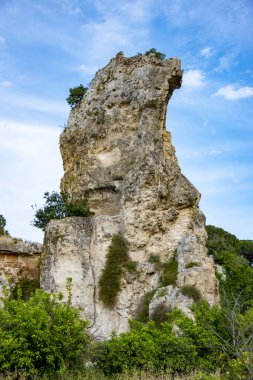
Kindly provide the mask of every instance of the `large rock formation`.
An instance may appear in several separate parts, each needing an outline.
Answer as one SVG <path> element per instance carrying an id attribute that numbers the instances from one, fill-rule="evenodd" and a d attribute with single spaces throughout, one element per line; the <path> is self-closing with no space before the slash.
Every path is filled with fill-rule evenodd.
<path id="1" fill-rule="evenodd" d="M 120 52 L 106 67 L 98 71 L 82 101 L 71 111 L 67 127 L 61 135 L 60 144 L 65 173 L 61 183 L 61 189 L 73 200 L 88 197 L 91 210 L 95 212 L 95 217 L 83 218 L 76 217 L 52 221 L 48 224 L 45 235 L 41 282 L 46 291 L 64 291 L 67 277 L 72 277 L 74 303 L 83 307 L 83 316 L 91 321 L 91 327 L 96 336 L 108 337 L 112 331 L 120 332 L 128 330 L 128 319 L 135 316 L 142 298 L 147 292 L 160 286 L 160 274 L 156 264 L 149 259 L 156 256 L 162 264 L 170 261 L 176 251 L 178 261 L 177 294 L 184 285 L 196 286 L 205 300 L 214 305 L 219 299 L 212 258 L 207 257 L 205 245 L 206 237 L 204 216 L 198 207 L 200 195 L 193 185 L 182 175 L 171 141 L 170 132 L 166 131 L 166 112 L 168 102 L 174 90 L 181 85 L 182 72 L 179 59 L 161 60 L 153 54 L 125 58 Z M 98 280 L 105 265 L 106 255 L 113 236 L 118 233 L 122 233 L 129 243 L 129 255 L 131 259 L 138 262 L 137 273 L 124 272 L 121 281 L 121 289 L 114 308 L 106 308 L 99 299 Z M 165 296 L 167 307 L 178 304 L 174 295 L 172 305 Z"/>

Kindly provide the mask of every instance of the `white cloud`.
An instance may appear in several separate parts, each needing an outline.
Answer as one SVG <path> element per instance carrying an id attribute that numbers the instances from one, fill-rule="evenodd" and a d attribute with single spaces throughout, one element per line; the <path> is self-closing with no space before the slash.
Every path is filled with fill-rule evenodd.
<path id="1" fill-rule="evenodd" d="M 11 87 L 12 86 L 12 82 L 8 81 L 2 81 L 1 83 L 0 81 L 0 85 L 3 87 L 8 88 L 6 87 Z"/>
<path id="2" fill-rule="evenodd" d="M 98 67 L 96 66 L 88 66 L 84 64 L 83 64 L 73 69 L 76 70 L 81 71 L 83 74 L 88 75 L 94 75 L 98 69 Z"/>
<path id="3" fill-rule="evenodd" d="M 223 96 L 225 99 L 230 100 L 236 100 L 253 96 L 253 87 L 251 87 L 247 86 L 236 89 L 235 88 L 233 85 L 228 85 L 223 87 L 222 87 L 213 95 L 216 96 Z"/>
<path id="4" fill-rule="evenodd" d="M 200 53 L 200 54 L 206 58 L 208 58 L 212 56 L 214 52 L 213 53 L 213 48 L 211 47 L 207 47 L 203 49 L 202 49 Z"/>
<path id="5" fill-rule="evenodd" d="M 214 71 L 219 72 L 228 72 L 232 69 L 230 68 L 236 64 L 237 64 L 236 58 L 236 54 L 232 53 L 223 56 L 218 59 L 218 65 L 215 69 Z"/>
<path id="6" fill-rule="evenodd" d="M 25 94 L 25 93 L 7 93 L 2 90 L 0 93 L 0 100 L 1 104 L 11 104 L 13 109 L 15 107 L 33 110 L 48 113 L 67 115 L 69 111 L 69 109 L 65 101 L 59 102 L 61 101 L 57 101 L 50 99 L 46 99 L 35 96 Z M 6 85 L 4 87 L 8 87 L 8 82 L 3 82 Z"/>
<path id="7" fill-rule="evenodd" d="M 30 222 L 33 218 L 34 213 L 31 207 L 32 204 L 41 204 L 43 195 L 45 191 L 59 190 L 60 177 L 62 176 L 62 163 L 58 146 L 60 130 L 49 125 L 45 125 L 21 123 L 6 119 L 0 119 L 0 128 L 1 132 L 0 147 L 0 177 L 5 179 L 0 184 L 1 213 L 6 217 L 8 230 L 14 236 L 30 240 L 42 240 L 42 233 L 38 230 L 30 226 Z"/>
<path id="8" fill-rule="evenodd" d="M 194 88 L 198 88 L 203 86 L 204 84 L 205 76 L 203 72 L 199 70 L 195 70 L 191 69 L 183 75 L 183 86 L 185 87 Z"/>

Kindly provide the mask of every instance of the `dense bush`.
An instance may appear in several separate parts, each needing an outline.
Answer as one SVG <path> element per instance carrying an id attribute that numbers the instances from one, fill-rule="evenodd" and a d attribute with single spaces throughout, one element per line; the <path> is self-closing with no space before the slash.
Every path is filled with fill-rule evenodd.
<path id="1" fill-rule="evenodd" d="M 128 245 L 126 240 L 121 234 L 117 234 L 113 236 L 112 241 L 106 256 L 106 263 L 99 280 L 99 296 L 106 307 L 111 307 L 115 304 L 117 296 L 121 288 L 121 277 L 124 268 L 130 272 L 136 271 L 136 263 L 131 261 L 128 255 Z"/>
<path id="2" fill-rule="evenodd" d="M 44 193 L 45 205 L 41 208 L 37 209 L 37 206 L 32 206 L 35 211 L 35 216 L 32 222 L 33 226 L 41 229 L 44 231 L 47 224 L 51 219 L 61 219 L 65 217 L 75 216 L 88 217 L 94 214 L 89 210 L 88 202 L 86 198 L 74 201 L 69 200 L 66 194 L 62 193 L 52 192 L 51 195 L 48 191 Z"/>
<path id="3" fill-rule="evenodd" d="M 70 93 L 67 99 L 66 98 L 67 103 L 71 106 L 71 108 L 77 107 L 76 106 L 82 99 L 86 92 L 87 92 L 88 88 L 84 87 L 81 83 L 79 86 L 72 88 L 69 89 L 69 93 Z"/>
<path id="4" fill-rule="evenodd" d="M 110 340 L 101 343 L 97 343 L 94 350 L 93 360 L 97 367 L 103 370 L 105 374 L 111 374 L 124 371 L 126 369 L 144 369 L 163 370 L 167 369 L 174 373 L 182 373 L 186 374 L 196 369 L 213 370 L 222 360 L 222 351 L 219 345 L 219 340 L 212 330 L 203 325 L 203 320 L 197 317 L 196 322 L 182 315 L 180 311 L 176 310 L 168 314 L 168 319 L 158 327 L 152 320 L 145 325 L 138 322 L 131 322 L 131 329 L 129 333 L 124 333 L 119 336 L 113 335 Z M 205 304 L 198 313 L 205 315 L 205 320 L 210 320 L 213 326 L 217 317 L 218 309 L 210 310 Z M 181 331 L 179 335 L 174 328 L 175 323 Z"/>
<path id="5" fill-rule="evenodd" d="M 26 303 L 19 298 L 17 300 L 6 298 L 3 301 L 3 305 L 0 309 L 0 372 L 3 376 L 10 372 L 16 374 L 16 379 L 22 377 L 28 379 L 33 379 L 38 376 L 46 375 L 50 378 L 55 379 L 57 375 L 69 372 L 75 374 L 84 372 L 84 360 L 88 343 L 87 326 L 88 323 L 80 318 L 79 311 L 71 306 L 71 295 L 69 291 L 69 298 L 67 303 L 60 302 L 62 298 L 60 295 L 52 295 L 45 293 L 41 290 L 37 290 Z"/>

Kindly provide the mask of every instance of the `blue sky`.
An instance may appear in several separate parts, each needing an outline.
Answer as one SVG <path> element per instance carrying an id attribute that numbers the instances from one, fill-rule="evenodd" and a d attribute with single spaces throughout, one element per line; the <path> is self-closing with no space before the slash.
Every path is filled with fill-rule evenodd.
<path id="1" fill-rule="evenodd" d="M 63 173 L 58 141 L 59 135 L 68 118 L 69 108 L 65 100 L 68 95 L 68 89 L 81 83 L 87 86 L 97 70 L 102 67 L 119 51 L 123 51 L 127 57 L 139 52 L 143 53 L 153 47 L 171 57 L 181 58 L 184 71 L 183 87 L 175 91 L 168 108 L 167 127 L 172 133 L 172 139 L 182 171 L 202 193 L 201 207 L 207 218 L 207 223 L 221 227 L 243 239 L 253 239 L 252 217 L 253 213 L 252 195 L 253 191 L 253 0 L 128 0 L 16 0 L 0 0 L 0 186 L 0 212 L 7 220 L 7 228 L 13 236 L 36 241 L 42 241 L 42 232 L 30 225 L 33 215 L 32 204 L 42 205 L 44 191 L 59 190 L 60 179 Z"/>

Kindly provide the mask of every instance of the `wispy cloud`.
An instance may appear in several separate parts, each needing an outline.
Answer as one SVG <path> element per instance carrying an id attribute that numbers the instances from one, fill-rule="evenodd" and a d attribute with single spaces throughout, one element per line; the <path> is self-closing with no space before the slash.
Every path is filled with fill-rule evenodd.
<path id="1" fill-rule="evenodd" d="M 5 46 L 6 42 L 5 38 L 1 35 L 0 36 L 0 47 L 1 47 Z"/>
<path id="2" fill-rule="evenodd" d="M 0 100 L 2 104 L 11 104 L 13 107 L 33 110 L 48 113 L 57 113 L 62 115 L 67 116 L 69 109 L 65 101 L 56 101 L 52 99 L 46 99 L 39 97 L 30 95 L 23 93 L 7 93 L 2 90 L 2 94 L 0 91 Z M 10 82 L 2 82 L 4 83 L 3 87 L 10 87 Z"/>
<path id="3" fill-rule="evenodd" d="M 0 81 L 0 86 L 7 88 L 7 87 L 11 87 L 12 86 L 12 82 L 10 81 L 2 81 L 1 83 Z"/>
<path id="4" fill-rule="evenodd" d="M 215 71 L 220 72 L 228 72 L 230 71 L 232 66 L 235 64 L 236 60 L 236 55 L 231 53 L 232 54 L 221 56 L 218 60 L 218 65 L 215 69 Z"/>
<path id="5" fill-rule="evenodd" d="M 94 75 L 98 69 L 98 67 L 96 66 L 90 66 L 83 64 L 81 64 L 81 65 L 74 68 L 74 70 L 80 71 L 81 72 L 86 75 Z"/>
<path id="6" fill-rule="evenodd" d="M 194 70 L 192 69 L 190 70 L 184 74 L 183 79 L 183 85 L 184 87 L 193 88 L 198 88 L 204 86 L 205 75 L 204 74 L 201 70 Z"/>
<path id="7" fill-rule="evenodd" d="M 207 48 L 203 48 L 200 53 L 201 55 L 202 56 L 206 58 L 207 58 L 211 57 L 214 53 L 214 49 L 211 47 L 205 47 Z"/>
<path id="8" fill-rule="evenodd" d="M 79 7 L 76 3 L 75 5 L 75 1 L 71 0 L 60 0 L 58 2 L 62 11 L 70 15 L 78 15 L 82 13 L 81 7 Z"/>
<path id="9" fill-rule="evenodd" d="M 227 85 L 225 86 L 220 88 L 214 95 L 215 96 L 222 96 L 226 99 L 229 100 L 236 100 L 253 96 L 253 87 L 251 87 L 247 86 L 236 89 L 233 85 Z"/>

